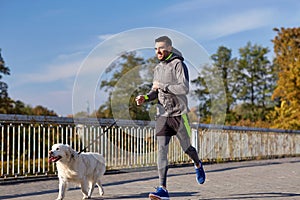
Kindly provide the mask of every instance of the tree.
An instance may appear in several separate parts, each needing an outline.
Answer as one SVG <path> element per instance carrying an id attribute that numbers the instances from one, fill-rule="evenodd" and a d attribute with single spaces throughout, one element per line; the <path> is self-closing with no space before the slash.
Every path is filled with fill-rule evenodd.
<path id="1" fill-rule="evenodd" d="M 240 56 L 238 60 L 238 64 L 237 85 L 236 85 L 239 90 L 237 93 L 237 101 L 241 102 L 239 107 L 240 109 L 235 111 L 241 111 L 237 114 L 241 117 L 239 118 L 244 120 L 248 119 L 251 121 L 265 120 L 266 113 L 268 112 L 273 105 L 271 99 L 272 94 L 276 78 L 274 75 L 274 67 L 266 56 L 270 49 L 257 45 L 252 45 L 249 41 L 244 48 L 240 48 L 239 51 Z"/>
<path id="2" fill-rule="evenodd" d="M 54 111 L 50 110 L 47 108 L 40 105 L 37 106 L 32 109 L 32 114 L 34 115 L 38 115 L 53 116 L 57 116 L 57 115 Z"/>
<path id="3" fill-rule="evenodd" d="M 100 89 L 104 88 L 106 92 L 109 92 L 109 97 L 105 104 L 101 105 L 96 113 L 97 117 L 111 118 L 115 117 L 124 119 L 145 120 L 150 120 L 148 112 L 149 106 L 145 104 L 141 106 L 137 106 L 135 102 L 135 97 L 140 94 L 144 94 L 150 90 L 151 86 L 152 76 L 149 72 L 150 69 L 153 68 L 153 59 L 148 59 L 146 62 L 144 58 L 136 56 L 136 52 L 129 52 L 121 55 L 119 59 L 115 62 L 107 69 L 106 73 L 112 73 L 109 80 L 102 81 L 100 85 Z"/>
<path id="4" fill-rule="evenodd" d="M 53 111 L 51 111 L 44 107 L 39 105 L 34 108 L 28 105 L 19 100 L 14 100 L 9 97 L 8 92 L 8 85 L 4 82 L 2 81 L 3 75 L 10 75 L 10 70 L 5 64 L 5 62 L 1 54 L 1 48 L 0 50 L 0 113 L 3 114 L 14 114 L 35 115 L 44 115 L 57 116 L 57 114 Z"/>
<path id="5" fill-rule="evenodd" d="M 5 64 L 5 62 L 1 54 L 1 48 L 0 50 L 0 112 L 6 114 L 4 113 L 8 113 L 8 109 L 12 106 L 10 106 L 11 100 L 8 96 L 8 85 L 4 82 L 2 81 L 3 75 L 10 75 L 10 70 Z"/>
<path id="6" fill-rule="evenodd" d="M 47 108 L 40 105 L 36 106 L 32 108 L 30 105 L 26 105 L 26 104 L 19 100 L 13 101 L 15 100 L 11 100 L 10 106 L 11 105 L 12 105 L 9 110 L 7 114 L 14 114 L 31 115 L 35 115 L 52 116 L 57 116 L 57 115 L 54 111 L 50 110 Z"/>
<path id="7" fill-rule="evenodd" d="M 211 77 L 213 80 L 216 76 L 215 73 L 221 74 L 222 79 L 226 97 L 226 107 L 227 119 L 232 118 L 231 109 L 235 103 L 234 94 L 236 82 L 235 74 L 236 58 L 232 58 L 232 51 L 226 47 L 220 46 L 215 54 L 212 55 L 211 58 L 213 62 L 213 66 L 205 66 L 197 78 L 197 79 L 191 81 L 191 83 L 199 87 L 192 93 L 197 97 L 200 102 L 200 106 L 199 106 L 201 121 L 208 123 L 212 112 L 211 107 L 212 106 L 211 102 L 212 98 L 218 99 L 221 94 L 216 90 L 220 90 L 220 88 L 208 88 L 207 83 Z M 223 105 L 221 101 L 220 104 Z M 214 93 L 214 95 L 211 94 Z"/>
<path id="8" fill-rule="evenodd" d="M 3 77 L 3 75 L 10 75 L 10 70 L 9 68 L 5 66 L 5 62 L 1 54 L 1 48 L 0 50 L 0 98 L 3 99 L 8 97 L 8 91 L 7 93 L 8 86 L 5 82 L 1 81 L 1 80 Z"/>
<path id="9" fill-rule="evenodd" d="M 198 87 L 194 91 L 192 91 L 192 95 L 199 101 L 199 112 L 200 122 L 205 123 L 210 123 L 211 111 L 211 100 L 209 90 L 205 80 L 205 77 L 209 77 L 212 76 L 213 71 L 212 70 L 209 66 L 204 66 L 201 72 L 199 73 L 197 78 L 193 80 L 191 80 L 191 83 Z"/>
<path id="10" fill-rule="evenodd" d="M 237 80 L 236 76 L 237 72 L 237 65 L 236 67 L 237 60 L 236 58 L 232 58 L 232 50 L 227 48 L 228 47 L 220 46 L 218 49 L 217 53 L 212 55 L 211 57 L 215 65 L 221 73 L 223 81 L 226 97 L 226 104 L 227 122 L 229 119 L 229 121 L 233 120 L 232 109 L 236 103 L 236 90 L 237 92 L 236 84 Z"/>
<path id="11" fill-rule="evenodd" d="M 193 92 L 200 102 L 200 114 L 203 123 L 210 123 L 209 118 L 211 114 L 220 108 L 212 108 L 212 100 L 217 101 L 221 94 L 222 93 L 220 88 L 208 88 L 207 83 L 208 83 L 217 77 L 216 73 L 221 74 L 226 97 L 226 123 L 228 124 L 235 125 L 245 120 L 249 120 L 253 122 L 264 121 L 266 113 L 273 107 L 271 97 L 276 80 L 275 72 L 276 72 L 275 68 L 267 58 L 268 48 L 264 48 L 258 45 L 252 45 L 249 41 L 244 48 L 240 48 L 239 51 L 240 56 L 237 58 L 232 58 L 232 51 L 224 46 L 220 46 L 217 52 L 211 56 L 213 62 L 213 66 L 205 66 L 198 78 L 192 81 L 198 88 Z M 224 105 L 220 100 L 219 104 Z"/>
<path id="12" fill-rule="evenodd" d="M 274 52 L 276 56 L 275 61 L 279 69 L 278 76 L 277 86 L 272 96 L 273 99 L 279 101 L 279 103 L 274 110 L 269 116 L 273 123 L 272 127 L 276 128 L 293 129 L 300 129 L 300 28 L 283 28 L 279 29 L 275 28 L 274 30 L 277 34 L 272 42 L 273 42 L 274 46 Z"/>

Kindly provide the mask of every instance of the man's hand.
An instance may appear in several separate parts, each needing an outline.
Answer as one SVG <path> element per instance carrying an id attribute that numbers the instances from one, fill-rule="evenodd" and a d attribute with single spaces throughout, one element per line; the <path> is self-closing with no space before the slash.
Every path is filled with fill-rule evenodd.
<path id="1" fill-rule="evenodd" d="M 140 95 L 136 97 L 135 100 L 137 105 L 142 105 L 145 101 L 145 97 L 142 95 Z"/>
<path id="2" fill-rule="evenodd" d="M 153 84 L 152 89 L 154 90 L 158 90 L 159 88 L 159 82 L 158 81 L 154 81 Z"/>

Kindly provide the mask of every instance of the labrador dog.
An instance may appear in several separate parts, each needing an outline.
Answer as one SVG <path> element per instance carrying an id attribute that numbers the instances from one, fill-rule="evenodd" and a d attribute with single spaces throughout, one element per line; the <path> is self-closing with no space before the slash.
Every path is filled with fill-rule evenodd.
<path id="1" fill-rule="evenodd" d="M 100 196 L 104 195 L 104 191 L 101 182 L 101 178 L 104 174 L 106 169 L 105 160 L 101 154 L 88 152 L 86 153 L 78 153 L 67 144 L 54 144 L 49 152 L 49 162 L 55 162 L 57 167 L 59 182 L 59 192 L 57 200 L 61 200 L 64 198 L 67 185 L 70 182 L 76 183 L 80 185 L 82 194 L 83 194 L 83 199 L 90 199 L 96 184 L 98 187 Z"/>

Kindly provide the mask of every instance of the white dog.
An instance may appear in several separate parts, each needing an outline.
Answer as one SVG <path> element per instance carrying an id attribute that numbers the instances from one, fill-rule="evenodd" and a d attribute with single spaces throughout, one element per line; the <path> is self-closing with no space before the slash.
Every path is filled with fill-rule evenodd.
<path id="1" fill-rule="evenodd" d="M 55 162 L 58 171 L 59 185 L 59 192 L 57 200 L 62 200 L 64 197 L 68 182 L 72 182 L 77 183 L 81 186 L 81 190 L 83 194 L 83 199 L 91 198 L 92 193 L 96 184 L 98 187 L 100 196 L 104 195 L 104 191 L 100 179 L 104 174 L 106 169 L 105 160 L 101 154 L 95 153 L 78 153 L 68 145 L 64 144 L 54 144 L 49 152 L 49 162 Z"/>

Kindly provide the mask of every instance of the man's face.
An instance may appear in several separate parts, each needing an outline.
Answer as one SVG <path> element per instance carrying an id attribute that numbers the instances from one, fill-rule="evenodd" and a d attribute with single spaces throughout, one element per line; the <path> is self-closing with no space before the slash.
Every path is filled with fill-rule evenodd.
<path id="1" fill-rule="evenodd" d="M 166 42 L 156 42 L 155 45 L 155 51 L 156 55 L 159 60 L 164 60 L 170 53 L 172 49 L 172 46 L 166 44 Z"/>

